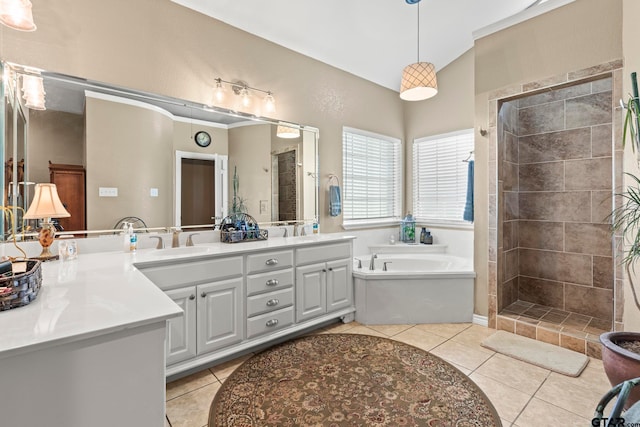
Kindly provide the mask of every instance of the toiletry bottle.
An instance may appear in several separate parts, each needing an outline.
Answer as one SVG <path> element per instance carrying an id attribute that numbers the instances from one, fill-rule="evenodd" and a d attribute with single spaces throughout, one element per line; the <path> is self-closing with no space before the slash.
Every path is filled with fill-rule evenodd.
<path id="1" fill-rule="evenodd" d="M 122 227 L 123 231 L 122 233 L 123 237 L 123 248 L 124 252 L 129 252 L 130 250 L 130 241 L 131 237 L 129 233 L 129 223 L 125 222 Z"/>
<path id="2" fill-rule="evenodd" d="M 424 244 L 426 243 L 425 239 L 427 235 L 427 232 L 425 227 L 422 227 L 420 235 L 420 243 Z"/>
<path id="3" fill-rule="evenodd" d="M 428 244 L 433 244 L 433 237 L 428 229 L 427 231 L 426 229 L 425 239 L 424 237 L 424 242 L 421 243 Z"/>
<path id="4" fill-rule="evenodd" d="M 319 226 L 318 222 L 314 222 L 313 225 L 313 234 L 319 234 Z"/>
<path id="5" fill-rule="evenodd" d="M 137 236 L 133 230 L 132 224 L 130 222 L 128 230 L 128 234 L 130 239 L 129 250 L 131 252 L 135 252 L 137 249 Z"/>

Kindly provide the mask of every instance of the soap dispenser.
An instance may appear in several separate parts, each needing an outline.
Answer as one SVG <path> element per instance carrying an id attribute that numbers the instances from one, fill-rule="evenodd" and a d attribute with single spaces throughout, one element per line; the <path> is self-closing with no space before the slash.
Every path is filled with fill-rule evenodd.
<path id="1" fill-rule="evenodd" d="M 130 252 L 131 238 L 130 234 L 129 233 L 130 228 L 129 227 L 130 223 L 124 221 L 122 229 L 124 231 L 122 232 L 123 238 L 123 248 L 124 252 Z"/>
<path id="2" fill-rule="evenodd" d="M 137 248 L 137 236 L 134 231 L 133 228 L 133 224 L 129 223 L 128 231 L 129 241 L 129 252 L 136 252 Z"/>
<path id="3" fill-rule="evenodd" d="M 421 228 L 420 239 L 420 243 L 425 244 L 425 239 L 427 235 L 427 232 L 425 227 L 423 227 Z"/>
<path id="4" fill-rule="evenodd" d="M 430 231 L 423 228 L 423 230 L 425 233 L 424 241 L 421 241 L 421 243 L 428 244 L 433 244 L 433 236 L 432 236 Z"/>

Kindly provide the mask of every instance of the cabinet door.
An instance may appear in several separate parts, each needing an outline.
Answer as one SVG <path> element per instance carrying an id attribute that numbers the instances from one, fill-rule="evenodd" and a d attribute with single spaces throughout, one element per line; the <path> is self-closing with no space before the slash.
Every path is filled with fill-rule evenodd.
<path id="1" fill-rule="evenodd" d="M 183 313 L 180 317 L 172 318 L 167 321 L 167 337 L 165 341 L 165 346 L 166 364 L 170 365 L 196 356 L 196 289 L 194 285 L 190 287 L 168 291 L 166 293 L 174 302 L 182 308 Z"/>
<path id="2" fill-rule="evenodd" d="M 326 312 L 326 263 L 320 263 L 296 268 L 296 322 L 298 322 L 318 316 Z"/>
<path id="3" fill-rule="evenodd" d="M 327 263 L 327 312 L 334 311 L 343 308 L 351 306 L 353 299 L 353 289 L 351 269 L 351 263 L 349 259 L 344 260 L 332 261 Z"/>
<path id="4" fill-rule="evenodd" d="M 243 322 L 244 317 L 242 289 L 243 279 L 239 278 L 197 285 L 197 353 L 202 354 L 242 341 L 244 333 Z"/>

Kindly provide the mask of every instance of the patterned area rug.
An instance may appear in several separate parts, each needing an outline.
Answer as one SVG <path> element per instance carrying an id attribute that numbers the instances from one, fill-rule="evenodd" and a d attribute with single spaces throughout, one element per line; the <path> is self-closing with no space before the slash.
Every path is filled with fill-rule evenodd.
<path id="1" fill-rule="evenodd" d="M 210 410 L 209 427 L 288 426 L 365 426 L 500 427 L 501 423 L 496 411 L 484 393 L 459 370 L 436 356 L 415 347 L 389 339 L 357 334 L 320 334 L 297 339 L 275 346 L 248 359 L 227 378 L 215 396 Z"/>

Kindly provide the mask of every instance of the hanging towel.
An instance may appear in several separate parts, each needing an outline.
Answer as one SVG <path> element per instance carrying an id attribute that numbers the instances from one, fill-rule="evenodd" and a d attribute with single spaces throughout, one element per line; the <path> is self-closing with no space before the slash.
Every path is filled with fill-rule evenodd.
<path id="1" fill-rule="evenodd" d="M 340 215 L 341 211 L 341 202 L 340 187 L 337 185 L 329 185 L 329 212 L 330 216 L 336 216 Z"/>
<path id="2" fill-rule="evenodd" d="M 474 189 L 473 191 L 474 183 L 474 161 L 469 159 L 468 164 L 468 171 L 467 194 L 466 201 L 463 215 L 463 219 L 466 221 L 474 222 Z"/>

